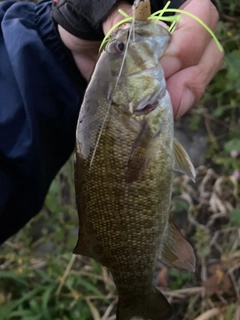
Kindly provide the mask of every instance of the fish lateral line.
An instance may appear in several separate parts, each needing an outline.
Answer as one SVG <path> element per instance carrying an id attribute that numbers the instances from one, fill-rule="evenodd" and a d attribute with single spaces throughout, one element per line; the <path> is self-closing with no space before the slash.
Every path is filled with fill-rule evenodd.
<path id="1" fill-rule="evenodd" d="M 105 126 L 107 119 L 109 115 L 112 103 L 112 101 L 111 99 L 108 105 L 108 108 L 105 116 L 99 133 L 97 139 L 92 155 L 89 166 L 91 170 L 96 153 L 97 149 L 99 145 L 100 140 Z"/>
<path id="2" fill-rule="evenodd" d="M 130 41 L 131 35 L 133 31 L 134 27 L 134 20 L 133 18 L 131 25 L 131 26 L 128 32 L 128 36 L 126 44 L 126 48 L 124 52 L 124 55 L 122 61 L 117 79 L 113 89 L 112 94 L 114 94 L 114 90 L 115 91 L 121 76 L 124 64 L 124 63 L 126 59 L 127 52 Z M 98 147 L 102 133 L 106 123 L 112 104 L 112 100 L 110 98 L 110 100 L 106 114 L 101 128 L 98 136 L 94 150 L 92 156 L 90 163 L 90 169 L 92 166 L 92 164 Z"/>

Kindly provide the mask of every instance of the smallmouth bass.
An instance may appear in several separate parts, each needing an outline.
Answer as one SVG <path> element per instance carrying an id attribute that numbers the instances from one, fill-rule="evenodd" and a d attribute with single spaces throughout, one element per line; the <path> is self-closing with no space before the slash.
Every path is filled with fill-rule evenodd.
<path id="1" fill-rule="evenodd" d="M 171 313 L 170 305 L 162 293 L 155 288 L 153 283 L 154 269 L 158 258 L 165 264 L 185 270 L 193 271 L 195 266 L 195 256 L 192 248 L 169 218 L 169 211 L 172 189 L 172 169 L 184 172 L 194 179 L 195 171 L 188 156 L 182 147 L 173 137 L 173 116 L 170 98 L 167 91 L 163 71 L 159 62 L 170 40 L 171 36 L 165 28 L 150 21 L 135 21 L 134 26 L 124 25 L 113 34 L 99 58 L 85 94 L 79 117 L 76 133 L 76 152 L 75 179 L 76 195 L 79 218 L 79 237 L 74 253 L 92 257 L 111 271 L 119 296 L 117 320 L 157 320 L 168 319 Z"/>

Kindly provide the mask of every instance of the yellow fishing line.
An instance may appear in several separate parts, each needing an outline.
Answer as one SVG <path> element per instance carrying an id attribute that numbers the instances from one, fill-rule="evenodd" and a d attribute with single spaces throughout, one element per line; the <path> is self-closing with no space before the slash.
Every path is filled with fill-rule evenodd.
<path id="1" fill-rule="evenodd" d="M 118 11 L 121 15 L 125 17 L 126 18 L 122 20 L 115 24 L 108 32 L 105 36 L 100 46 L 99 51 L 101 51 L 101 50 L 105 44 L 108 40 L 109 35 L 113 32 L 112 31 L 122 24 L 126 22 L 134 20 L 133 19 L 133 17 L 129 16 L 126 12 L 121 9 L 118 10 Z M 168 1 L 164 8 L 160 11 L 164 11 L 161 13 L 159 13 L 159 18 L 160 16 L 162 21 L 170 22 L 174 22 L 176 19 L 176 17 L 162 17 L 162 14 L 163 16 L 165 10 L 167 9 L 171 2 L 172 1 Z M 156 24 L 157 22 L 158 19 L 156 19 Z"/>
<path id="2" fill-rule="evenodd" d="M 134 20 L 133 19 L 133 17 L 128 17 L 124 19 L 115 24 L 108 32 L 104 38 L 100 46 L 99 50 L 100 52 L 102 48 L 107 41 L 109 36 L 115 28 L 116 28 L 122 24 L 126 22 Z"/>
<path id="3" fill-rule="evenodd" d="M 173 22 L 177 21 L 177 16 L 165 16 L 167 17 L 163 16 L 159 19 L 158 18 L 158 17 L 151 18 L 151 20 L 156 19 L 157 20 L 169 22 Z M 149 17 L 148 19 L 150 20 Z"/>
<path id="4" fill-rule="evenodd" d="M 171 2 L 169 0 L 162 10 L 159 10 L 148 17 L 148 20 L 154 20 L 159 21 L 172 22 L 172 23 L 168 30 L 170 33 L 174 32 L 176 26 L 179 21 L 181 15 L 166 17 L 162 15 L 167 12 L 170 13 L 177 13 L 184 14 L 189 16 L 195 20 L 207 30 L 214 40 L 220 51 L 223 51 L 223 48 L 214 33 L 201 19 L 194 15 L 184 10 L 176 9 L 168 9 L 168 5 L 169 6 Z M 133 21 L 134 18 L 130 16 L 125 12 L 121 9 L 117 11 L 125 17 L 125 18 L 114 25 L 108 32 L 104 38 L 100 46 L 99 50 L 100 52 L 104 45 L 108 40 L 108 38 L 114 29 L 115 29 L 122 24 L 128 22 Z"/>
<path id="5" fill-rule="evenodd" d="M 176 27 L 178 22 L 179 22 L 180 18 L 180 15 L 178 15 L 175 21 L 174 20 L 168 30 L 170 33 L 173 33 Z"/>
<path id="6" fill-rule="evenodd" d="M 176 20 L 175 22 L 174 20 L 168 30 L 170 34 L 171 33 L 174 31 L 177 24 Z"/>
<path id="7" fill-rule="evenodd" d="M 165 11 L 169 6 L 171 2 L 172 1 L 168 1 L 164 7 L 159 14 L 158 19 L 159 20 L 156 20 L 155 24 L 157 24 L 157 21 L 160 20 L 161 20 L 161 18 L 165 12 Z"/>
<path id="8" fill-rule="evenodd" d="M 121 9 L 119 9 L 118 12 L 123 16 L 126 18 L 133 18 L 126 13 L 126 12 Z"/>
<path id="9" fill-rule="evenodd" d="M 184 10 L 176 9 L 165 9 L 164 12 L 174 13 L 178 13 L 187 15 L 194 19 L 198 22 L 208 31 L 215 41 L 220 51 L 223 51 L 223 47 L 222 46 L 213 32 L 201 19 L 194 15 Z M 160 10 L 154 13 L 148 18 L 149 20 L 158 18 L 157 19 L 159 20 L 158 17 L 154 17 L 157 15 L 161 12 L 163 11 L 161 10 Z"/>
<path id="10" fill-rule="evenodd" d="M 109 39 L 108 40 L 110 33 L 111 35 L 112 31 L 122 24 L 128 22 L 132 21 L 133 19 L 133 17 L 129 16 L 124 12 L 124 15 L 126 18 L 120 21 L 113 26 L 108 32 L 105 36 L 100 46 L 99 51 L 101 51 L 101 50 L 105 44 Z M 173 22 L 176 21 L 177 17 L 176 16 L 174 17 L 161 17 L 161 21 L 169 22 Z M 123 10 L 119 9 L 119 11 L 122 15 L 123 11 Z M 158 21 L 158 17 L 154 17 L 151 19 L 157 19 Z"/>

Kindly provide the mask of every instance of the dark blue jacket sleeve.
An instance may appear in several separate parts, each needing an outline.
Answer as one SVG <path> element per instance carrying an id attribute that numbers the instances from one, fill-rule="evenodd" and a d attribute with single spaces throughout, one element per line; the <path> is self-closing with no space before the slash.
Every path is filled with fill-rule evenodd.
<path id="1" fill-rule="evenodd" d="M 70 56 L 59 40 L 51 21 L 51 1 L 44 1 L 38 4 L 21 2 L 5 1 L 0 4 L 0 20 L 1 24 L 0 35 L 0 243 L 19 230 L 32 217 L 40 211 L 51 182 L 58 171 L 73 151 L 75 138 L 75 128 L 79 109 L 86 85 Z"/>

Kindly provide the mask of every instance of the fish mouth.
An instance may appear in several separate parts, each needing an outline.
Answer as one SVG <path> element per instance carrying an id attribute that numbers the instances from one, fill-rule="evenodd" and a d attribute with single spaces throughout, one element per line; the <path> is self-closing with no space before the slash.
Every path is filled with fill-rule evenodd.
<path id="1" fill-rule="evenodd" d="M 158 105 L 158 101 L 154 101 L 156 102 L 150 104 L 150 103 L 148 104 L 140 110 L 136 110 L 135 113 L 136 116 L 146 115 L 153 111 L 154 110 L 155 110 Z"/>
<path id="2" fill-rule="evenodd" d="M 153 96 L 148 96 L 139 103 L 139 104 L 134 111 L 135 115 L 137 116 L 146 115 L 155 110 L 159 104 L 159 99 L 161 91 L 161 88 L 159 87 Z"/>

